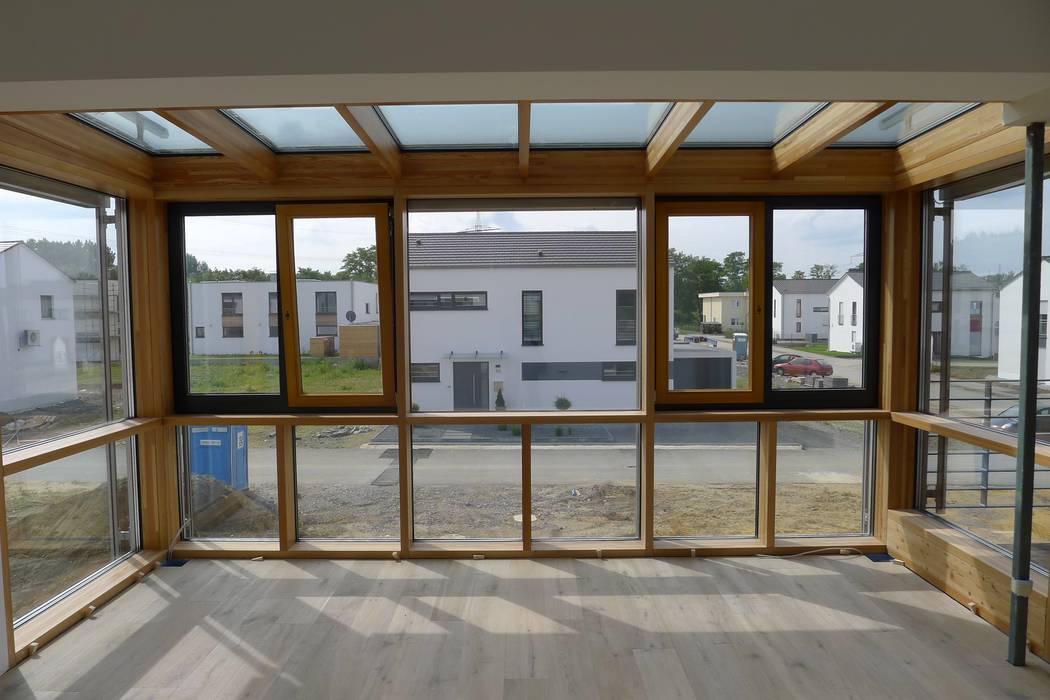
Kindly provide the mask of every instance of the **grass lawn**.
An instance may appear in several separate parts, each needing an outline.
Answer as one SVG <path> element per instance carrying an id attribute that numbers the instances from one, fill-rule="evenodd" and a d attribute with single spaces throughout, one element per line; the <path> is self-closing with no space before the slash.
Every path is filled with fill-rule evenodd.
<path id="1" fill-rule="evenodd" d="M 192 356 L 190 362 L 191 393 L 279 393 L 279 358 L 271 354 L 239 357 L 223 356 Z M 337 358 L 315 358 L 303 357 L 302 362 L 302 372 L 304 388 L 307 393 L 380 393 L 382 389 L 382 374 L 379 368 L 368 366 L 356 360 Z"/>
<path id="2" fill-rule="evenodd" d="M 813 343 L 809 344 L 784 346 L 796 351 L 807 352 L 831 357 L 846 358 L 860 358 L 861 354 L 847 352 L 835 351 L 830 351 L 826 343 Z"/>

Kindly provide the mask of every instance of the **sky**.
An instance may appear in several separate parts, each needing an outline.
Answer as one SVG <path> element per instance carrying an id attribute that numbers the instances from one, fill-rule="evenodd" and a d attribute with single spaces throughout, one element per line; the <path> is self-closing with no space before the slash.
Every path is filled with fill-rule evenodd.
<path id="1" fill-rule="evenodd" d="M 60 241 L 96 241 L 96 218 L 94 209 L 54 201 L 0 188 L 0 241 L 21 241 L 32 238 L 43 238 Z"/>

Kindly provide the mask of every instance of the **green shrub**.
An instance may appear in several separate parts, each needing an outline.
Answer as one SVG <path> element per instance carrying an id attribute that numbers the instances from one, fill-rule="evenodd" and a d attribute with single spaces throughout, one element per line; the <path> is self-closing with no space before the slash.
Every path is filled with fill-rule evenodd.
<path id="1" fill-rule="evenodd" d="M 571 401 L 567 397 L 563 396 L 558 396 L 554 402 L 554 407 L 558 410 L 568 410 L 572 405 Z"/>
<path id="2" fill-rule="evenodd" d="M 516 436 L 520 436 L 521 434 L 521 427 L 516 425 L 511 428 L 511 431 L 512 435 Z"/>

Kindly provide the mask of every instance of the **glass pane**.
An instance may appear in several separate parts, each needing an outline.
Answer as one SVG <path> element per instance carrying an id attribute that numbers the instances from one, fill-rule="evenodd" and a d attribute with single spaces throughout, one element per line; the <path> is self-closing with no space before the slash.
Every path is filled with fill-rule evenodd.
<path id="1" fill-rule="evenodd" d="M 861 210 L 775 210 L 773 214 L 773 255 L 771 333 L 773 352 L 771 364 L 773 390 L 859 388 L 863 386 L 865 212 Z"/>
<path id="2" fill-rule="evenodd" d="M 110 478 L 109 446 L 97 447 L 5 478 L 9 557 L 13 616 L 18 619 L 135 547 L 129 528 L 128 442 L 124 440 L 113 444 L 114 454 L 120 456 L 114 465 L 116 480 Z"/>
<path id="3" fill-rule="evenodd" d="M 927 473 L 928 495 L 925 507 L 952 524 L 1012 554 L 1013 546 L 1016 464 L 1016 457 L 993 453 L 976 446 L 930 434 L 927 438 Z M 1031 558 L 1033 565 L 1050 571 L 1050 468 L 1035 465 Z M 943 451 L 943 475 L 938 477 Z"/>
<path id="4" fill-rule="evenodd" d="M 301 377 L 304 394 L 381 394 L 383 389 L 380 365 L 380 333 L 376 268 L 376 221 L 371 217 L 348 218 L 301 218 L 293 220 L 292 227 L 299 325 L 298 329 Z"/>
<path id="5" fill-rule="evenodd" d="M 835 145 L 893 147 L 919 135 L 972 108 L 975 103 L 899 103 L 840 138 Z"/>
<path id="6" fill-rule="evenodd" d="M 750 217 L 745 215 L 722 216 L 670 216 L 668 224 L 668 241 L 672 280 L 672 340 L 670 354 L 669 388 L 676 390 L 746 390 L 750 388 L 747 364 L 750 329 Z"/>
<path id="7" fill-rule="evenodd" d="M 184 517 L 189 518 L 186 538 L 223 538 L 276 539 L 278 535 L 277 504 L 276 433 L 272 426 L 230 426 L 189 426 L 183 429 L 183 462 L 185 486 Z"/>
<path id="8" fill-rule="evenodd" d="M 433 105 L 406 105 L 378 107 L 380 113 L 401 146 L 408 149 L 470 148 L 513 148 L 517 146 L 517 104 L 463 104 L 459 105 L 437 104 Z"/>
<path id="9" fill-rule="evenodd" d="M 646 145 L 670 108 L 670 104 L 665 102 L 650 103 L 535 103 L 531 105 L 530 136 L 531 145 L 535 147 L 641 147 Z"/>
<path id="10" fill-rule="evenodd" d="M 696 423 L 661 423 L 656 425 L 654 504 L 654 536 L 659 537 L 756 537 L 758 504 L 758 424 L 753 422 L 700 422 Z"/>
<path id="11" fill-rule="evenodd" d="M 128 111 L 126 112 L 104 112 L 76 113 L 76 117 L 130 144 L 154 154 L 175 153 L 187 154 L 216 152 L 211 147 L 167 120 L 152 112 L 146 111 Z"/>
<path id="12" fill-rule="evenodd" d="M 337 151 L 366 150 L 364 143 L 334 107 L 296 107 L 292 108 L 248 108 L 223 110 L 226 114 L 232 117 L 274 150 L 281 152 L 304 151 Z"/>
<path id="13" fill-rule="evenodd" d="M 520 425 L 434 425 L 412 427 L 412 446 L 414 537 L 418 539 L 521 539 L 522 503 Z"/>
<path id="14" fill-rule="evenodd" d="M 1020 186 L 955 200 L 945 200 L 945 191 L 935 191 L 933 198 L 938 210 L 933 218 L 926 342 L 930 366 L 927 410 L 981 426 L 1016 434 L 1020 392 L 1021 328 L 1021 273 L 1023 262 L 1024 186 Z M 1042 323 L 1039 341 L 1037 439 L 1050 441 L 1050 389 L 1045 327 Z M 1044 246 L 1050 235 L 1050 216 L 1044 215 L 1043 234 Z M 1046 291 L 1042 293 L 1040 317 L 1044 321 L 1047 314 Z M 1044 197 L 1050 196 L 1050 179 L 1044 182 Z M 1045 280 L 1050 275 L 1046 261 L 1041 269 Z"/>
<path id="15" fill-rule="evenodd" d="M 274 215 L 221 216 L 188 216 L 184 219 L 186 271 L 189 327 L 189 389 L 191 394 L 276 394 L 280 392 L 278 339 L 270 330 L 277 320 L 270 308 L 270 293 L 277 293 L 276 272 L 276 231 Z"/>
<path id="16" fill-rule="evenodd" d="M 624 294 L 638 288 L 638 254 L 637 209 L 625 203 L 622 208 L 515 210 L 488 203 L 483 207 L 453 211 L 409 211 L 409 318 L 412 363 L 438 365 L 437 381 L 413 381 L 411 387 L 414 410 L 439 411 L 634 409 L 639 405 L 636 377 L 637 345 L 628 342 L 635 312 L 633 300 Z"/>
<path id="17" fill-rule="evenodd" d="M 106 383 L 103 340 L 107 335 L 103 314 L 98 219 L 102 211 L 96 207 L 79 206 L 0 188 L 0 272 L 0 332 L 5 340 L 0 345 L 0 420 L 4 452 L 105 423 L 112 409 Z M 110 276 L 118 260 L 106 259 Z"/>
<path id="18" fill-rule="evenodd" d="M 399 454 L 397 426 L 348 425 L 296 426 L 295 458 L 297 481 L 298 537 L 303 538 L 367 539 L 399 539 Z"/>
<path id="19" fill-rule="evenodd" d="M 795 422 L 780 422 L 777 429 L 776 535 L 817 535 L 868 534 L 870 530 L 871 482 L 871 465 L 874 426 L 868 421 L 846 421 Z"/>
<path id="20" fill-rule="evenodd" d="M 555 538 L 635 538 L 639 536 L 639 426 L 630 424 L 569 424 L 565 425 L 534 425 L 532 435 L 532 534 L 534 539 Z"/>
<path id="21" fill-rule="evenodd" d="M 772 146 L 824 107 L 827 103 L 817 102 L 717 102 L 700 121 L 684 142 L 683 146 Z"/>
<path id="22" fill-rule="evenodd" d="M 105 229 L 106 243 L 107 288 L 108 320 L 99 324 L 106 327 L 105 336 L 109 351 L 112 418 L 118 421 L 129 416 L 129 402 L 128 387 L 123 379 L 130 374 L 130 367 L 126 360 L 126 341 L 124 317 L 125 297 L 125 284 L 124 273 L 126 262 L 123 258 L 123 247 L 117 240 L 122 234 L 116 226 L 117 217 L 123 218 L 124 212 L 123 206 L 113 206 L 106 210 L 107 224 Z"/>

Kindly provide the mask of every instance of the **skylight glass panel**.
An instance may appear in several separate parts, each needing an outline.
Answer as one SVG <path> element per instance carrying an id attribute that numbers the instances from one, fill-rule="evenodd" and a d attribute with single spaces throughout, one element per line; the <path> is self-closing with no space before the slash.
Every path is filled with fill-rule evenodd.
<path id="1" fill-rule="evenodd" d="M 827 104 L 822 102 L 717 102 L 701 120 L 684 142 L 684 146 L 704 147 L 728 146 L 771 147 L 806 121 Z"/>
<path id="2" fill-rule="evenodd" d="M 437 105 L 403 105 L 378 107 L 379 112 L 402 147 L 406 149 L 434 149 L 479 148 L 494 149 L 515 148 L 517 144 L 517 104 L 475 104 L 463 105 L 441 104 Z"/>
<path id="3" fill-rule="evenodd" d="M 642 147 L 647 144 L 669 110 L 670 104 L 666 102 L 651 103 L 535 103 L 531 105 L 530 140 L 533 147 Z"/>
<path id="4" fill-rule="evenodd" d="M 319 107 L 263 108 L 228 109 L 224 111 L 272 149 L 279 152 L 312 151 L 344 151 L 367 150 L 363 142 L 334 107 Z"/>
<path id="5" fill-rule="evenodd" d="M 105 112 L 75 113 L 75 117 L 92 125 L 130 144 L 153 154 L 187 154 L 216 153 L 211 147 L 167 120 L 150 111 L 125 111 L 120 112 Z"/>
<path id="6" fill-rule="evenodd" d="M 935 127 L 973 107 L 975 103 L 899 103 L 839 139 L 835 145 L 895 147 Z"/>

